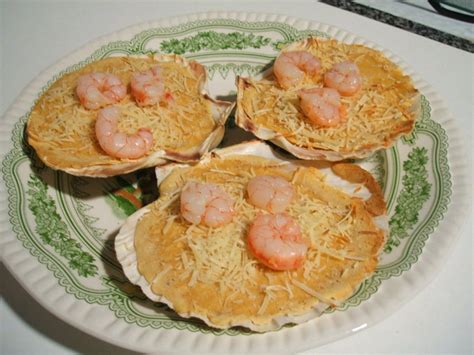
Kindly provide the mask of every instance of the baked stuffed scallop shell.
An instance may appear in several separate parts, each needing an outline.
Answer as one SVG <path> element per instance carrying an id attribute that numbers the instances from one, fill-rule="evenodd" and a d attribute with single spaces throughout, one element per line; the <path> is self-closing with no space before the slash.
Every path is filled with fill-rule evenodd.
<path id="1" fill-rule="evenodd" d="M 207 76 L 205 68 L 195 61 L 188 61 L 177 55 L 110 57 L 93 62 L 75 71 L 63 75 L 51 85 L 37 101 L 30 115 L 27 125 L 28 142 L 35 150 L 39 158 L 49 167 L 80 176 L 103 177 L 117 175 L 160 164 L 170 160 L 177 161 L 196 161 L 205 153 L 219 144 L 224 134 L 224 126 L 234 104 L 210 98 L 205 90 Z"/>
<path id="2" fill-rule="evenodd" d="M 350 158 L 362 158 L 368 156 L 377 150 L 390 147 L 401 135 L 411 133 L 420 110 L 420 95 L 409 76 L 404 74 L 398 66 L 378 51 L 359 44 L 346 44 L 335 40 L 310 37 L 302 41 L 293 43 L 285 47 L 276 59 L 273 69 L 263 80 L 237 77 L 238 88 L 236 122 L 241 128 L 251 132 L 260 139 L 269 140 L 301 159 L 334 161 Z M 328 114 L 330 118 L 325 117 L 321 120 L 315 113 Z M 352 80 L 340 86 L 340 81 L 347 80 L 348 76 Z M 333 99 L 337 101 L 337 106 L 330 103 Z"/>
<path id="3" fill-rule="evenodd" d="M 136 212 L 126 220 L 115 240 L 116 255 L 126 275 L 133 284 L 137 284 L 151 300 L 167 304 L 182 317 L 197 317 L 212 327 L 223 328 L 241 326 L 260 332 L 275 330 L 288 323 L 301 323 L 316 317 L 326 308 L 336 305 L 350 297 L 361 283 L 373 273 L 378 263 L 378 257 L 383 247 L 388 227 L 385 204 L 380 188 L 369 173 L 356 165 L 290 161 L 281 158 L 265 143 L 257 141 L 212 151 L 194 166 L 177 163 L 171 163 L 156 169 L 160 193 L 158 200 Z M 220 205 L 219 213 L 232 212 L 231 218 L 219 225 L 210 227 L 205 223 L 189 222 L 182 202 L 191 185 L 214 186 L 219 198 L 232 200 L 232 206 Z M 272 213 L 263 206 L 257 207 L 251 199 L 250 182 L 263 177 L 278 180 L 291 188 L 294 194 L 285 202 L 284 212 Z M 257 239 L 265 237 L 269 224 L 281 237 L 270 236 L 270 244 L 279 244 L 282 249 L 273 249 L 258 243 Z M 304 250 L 304 255 L 284 255 L 284 249 L 295 248 Z M 298 238 L 288 241 L 288 234 L 300 233 Z M 300 262 L 287 264 L 288 259 Z"/>

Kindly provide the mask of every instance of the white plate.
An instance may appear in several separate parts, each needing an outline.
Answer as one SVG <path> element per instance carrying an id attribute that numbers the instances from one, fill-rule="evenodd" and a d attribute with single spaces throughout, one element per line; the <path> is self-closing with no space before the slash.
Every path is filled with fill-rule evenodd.
<path id="1" fill-rule="evenodd" d="M 466 203 L 465 163 L 458 145 L 450 149 L 448 141 L 457 141 L 460 136 L 454 122 L 430 87 L 393 55 L 356 36 L 331 26 L 277 15 L 242 13 L 206 13 L 139 25 L 107 36 L 87 45 L 63 59 L 44 72 L 27 87 L 4 117 L 0 131 L 13 133 L 1 138 L 9 151 L 3 159 L 2 171 L 6 188 L 1 191 L 2 207 L 1 226 L 9 226 L 1 239 L 4 263 L 31 295 L 57 316 L 88 333 L 123 347 L 145 352 L 157 350 L 191 350 L 204 352 L 291 351 L 303 350 L 328 342 L 364 328 L 387 316 L 423 287 L 441 265 L 447 250 L 453 244 L 460 215 L 451 212 Z M 255 75 L 271 62 L 281 44 L 304 37 L 310 34 L 329 36 L 350 43 L 360 43 L 381 50 L 415 79 L 415 84 L 423 95 L 423 116 L 412 135 L 399 141 L 396 146 L 360 162 L 375 174 L 383 185 L 392 223 L 392 235 L 378 271 L 340 309 L 304 324 L 261 335 L 236 330 L 218 331 L 208 328 L 198 321 L 180 319 L 165 307 L 148 301 L 139 290 L 128 283 L 116 261 L 113 251 L 113 239 L 126 214 L 133 210 L 132 206 L 112 192 L 122 184 L 133 193 L 135 186 L 128 183 L 149 179 L 149 171 L 120 178 L 98 180 L 79 178 L 46 169 L 23 143 L 23 129 L 34 100 L 58 77 L 91 61 L 110 55 L 139 54 L 153 50 L 178 52 L 207 66 L 210 76 L 210 91 L 213 96 L 232 96 L 235 92 L 234 75 Z M 229 127 L 224 144 L 235 143 L 243 139 L 243 132 L 234 127 Z"/>

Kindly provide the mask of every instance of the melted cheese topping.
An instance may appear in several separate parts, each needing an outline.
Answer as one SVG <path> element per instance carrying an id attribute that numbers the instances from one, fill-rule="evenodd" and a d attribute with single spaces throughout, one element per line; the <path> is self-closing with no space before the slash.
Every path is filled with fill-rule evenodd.
<path id="1" fill-rule="evenodd" d="M 210 102 L 199 91 L 200 80 L 190 68 L 174 62 L 160 62 L 166 90 L 173 99 L 162 101 L 159 105 L 139 107 L 130 93 L 130 79 L 134 72 L 147 70 L 159 63 L 150 58 L 113 57 L 92 63 L 77 71 L 65 75 L 54 83 L 40 98 L 30 116 L 28 129 L 31 143 L 39 152 L 55 160 L 56 166 L 63 167 L 80 163 L 85 166 L 100 163 L 112 163 L 117 160 L 107 155 L 99 146 L 95 136 L 95 122 L 98 111 L 85 109 L 80 103 L 75 92 L 77 80 L 82 74 L 93 72 L 102 72 L 111 73 L 119 77 L 128 88 L 127 96 L 117 104 L 121 111 L 121 117 L 119 121 L 119 130 L 131 134 L 135 133 L 140 128 L 151 128 L 154 139 L 153 151 L 164 149 L 186 152 L 186 150 L 202 143 L 215 128 Z M 56 154 L 47 153 L 56 150 Z"/>
<path id="2" fill-rule="evenodd" d="M 363 46 L 342 44 L 336 41 L 314 40 L 307 49 L 321 60 L 322 68 L 319 74 L 311 80 L 307 78 L 302 84 L 289 90 L 282 90 L 274 79 L 259 81 L 246 79 L 245 88 L 239 103 L 247 115 L 257 126 L 268 128 L 283 135 L 288 141 L 299 147 L 323 149 L 345 153 L 368 149 L 375 147 L 388 147 L 396 136 L 403 132 L 411 131 L 415 119 L 413 109 L 414 101 L 417 91 L 413 86 L 409 77 L 404 75 L 396 65 L 384 57 L 381 53 Z M 346 121 L 335 127 L 324 128 L 311 123 L 301 111 L 297 91 L 303 87 L 324 87 L 323 76 L 333 65 L 349 59 L 358 65 L 363 79 L 362 88 L 353 96 L 341 98 L 347 112 Z"/>
<path id="3" fill-rule="evenodd" d="M 218 326 L 224 326 L 229 319 L 250 319 L 254 322 L 264 322 L 278 314 L 298 314 L 320 302 L 334 304 L 352 294 L 353 287 L 374 270 L 377 260 L 376 256 L 383 242 L 383 234 L 375 225 L 361 202 L 324 183 L 324 176 L 314 168 L 301 168 L 293 171 L 265 160 L 235 158 L 215 159 L 211 163 L 188 169 L 179 169 L 163 182 L 160 189 L 160 199 L 151 206 L 151 212 L 138 222 L 135 239 L 139 270 L 152 285 L 152 291 L 170 300 L 178 313 L 194 312 L 208 317 Z M 296 197 L 286 211 L 300 224 L 303 236 L 311 243 L 306 260 L 300 269 L 289 272 L 274 271 L 260 264 L 247 249 L 246 238 L 248 227 L 261 210 L 250 204 L 246 197 L 246 185 L 253 176 L 263 174 L 277 175 L 294 182 Z M 176 197 L 178 190 L 189 180 L 214 183 L 223 188 L 234 200 L 237 213 L 232 222 L 219 228 L 211 228 L 201 225 L 191 225 L 179 215 L 179 201 Z M 369 230 L 376 235 L 368 237 L 361 230 Z"/>

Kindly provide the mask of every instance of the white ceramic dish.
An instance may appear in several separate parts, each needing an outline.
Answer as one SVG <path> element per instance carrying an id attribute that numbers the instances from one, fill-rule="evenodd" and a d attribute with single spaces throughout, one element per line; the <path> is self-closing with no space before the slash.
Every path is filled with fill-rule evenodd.
<path id="1" fill-rule="evenodd" d="M 453 120 L 431 88 L 392 54 L 354 35 L 331 26 L 277 15 L 246 13 L 206 13 L 139 25 L 107 36 L 89 44 L 66 57 L 40 75 L 27 87 L 3 118 L 1 131 L 13 133 L 0 139 L 8 151 L 1 162 L 5 187 L 1 192 L 1 224 L 7 227 L 1 238 L 3 262 L 30 294 L 49 310 L 67 322 L 97 337 L 121 346 L 143 352 L 173 350 L 209 352 L 296 351 L 315 347 L 364 328 L 386 317 L 426 285 L 442 264 L 447 251 L 456 239 L 455 229 L 461 215 L 453 212 L 465 202 L 467 186 L 463 172 L 466 168 L 460 148 L 450 148 L 447 142 L 459 140 L 460 134 Z M 34 100 L 62 73 L 104 56 L 147 53 L 151 51 L 174 52 L 199 61 L 207 67 L 210 77 L 209 88 L 212 96 L 228 97 L 235 94 L 235 75 L 256 75 L 268 65 L 275 56 L 281 44 L 301 38 L 310 34 L 333 37 L 350 43 L 361 43 L 381 50 L 411 75 L 422 96 L 422 116 L 413 134 L 401 140 L 392 148 L 359 162 L 375 174 L 384 187 L 392 231 L 379 268 L 373 277 L 363 284 L 353 297 L 336 310 L 304 324 L 261 335 L 243 332 L 238 329 L 219 331 L 208 328 L 198 321 L 181 319 L 163 305 L 149 302 L 140 291 L 129 284 L 117 262 L 113 250 L 114 237 L 124 218 L 134 208 L 129 201 L 115 191 L 119 188 L 134 195 L 137 180 L 140 184 L 150 176 L 145 172 L 118 178 L 96 180 L 76 177 L 45 168 L 23 142 L 23 129 Z M 229 124 L 223 144 L 229 145 L 251 137 Z"/>

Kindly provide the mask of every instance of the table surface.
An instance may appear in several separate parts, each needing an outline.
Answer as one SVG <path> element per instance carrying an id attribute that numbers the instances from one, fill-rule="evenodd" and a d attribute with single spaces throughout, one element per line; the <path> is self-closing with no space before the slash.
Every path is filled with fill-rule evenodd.
<path id="1" fill-rule="evenodd" d="M 275 1 L 240 1 L 238 7 L 230 1 L 216 1 L 137 2 L 125 1 L 114 4 L 110 2 L 40 2 L 6 1 L 0 2 L 1 63 L 0 114 L 4 113 L 27 84 L 40 72 L 67 54 L 93 39 L 133 24 L 166 17 L 207 11 L 232 10 L 280 13 L 335 25 L 379 44 L 397 54 L 438 91 L 465 134 L 467 157 L 472 173 L 472 148 L 473 58 L 472 54 L 376 21 L 314 1 Z M 444 261 L 444 266 L 432 282 L 390 317 L 351 336 L 312 350 L 325 353 L 367 352 L 388 353 L 450 353 L 463 354 L 472 353 L 472 298 L 472 209 L 461 228 L 458 241 Z M 65 323 L 46 311 L 28 294 L 2 265 L 0 271 L 2 295 L 0 321 L 0 354 L 44 354 L 103 353 L 128 354 L 133 353 L 90 336 Z"/>

